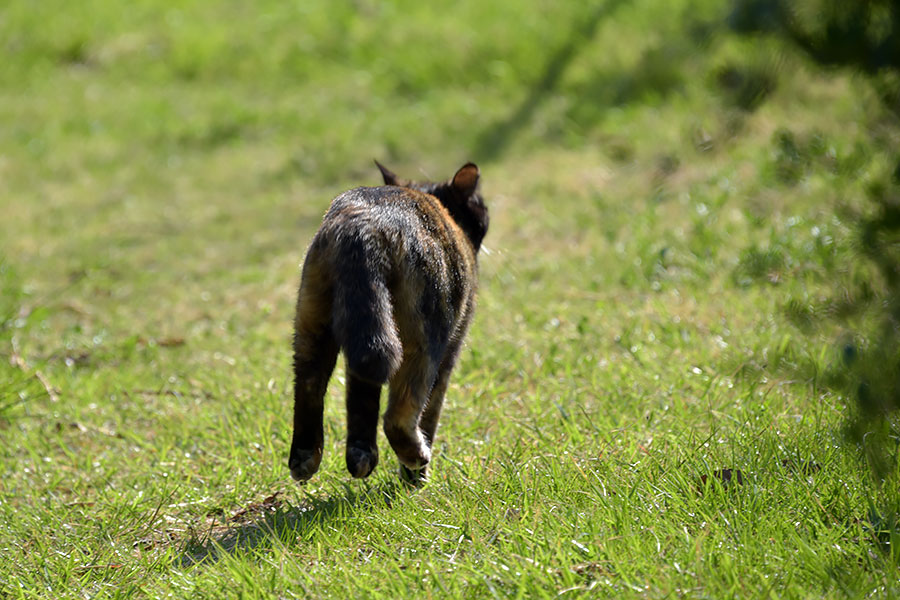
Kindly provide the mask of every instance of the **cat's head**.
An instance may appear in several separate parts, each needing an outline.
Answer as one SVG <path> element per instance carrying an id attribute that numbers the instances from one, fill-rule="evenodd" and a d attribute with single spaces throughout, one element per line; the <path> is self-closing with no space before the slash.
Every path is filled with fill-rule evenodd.
<path id="1" fill-rule="evenodd" d="M 464 232 L 477 252 L 488 229 L 489 221 L 488 211 L 481 196 L 477 191 L 480 175 L 478 167 L 473 163 L 468 163 L 461 167 L 448 182 L 418 182 L 399 178 L 392 171 L 375 161 L 382 174 L 385 184 L 413 189 L 435 196 L 442 203 L 456 223 Z"/>

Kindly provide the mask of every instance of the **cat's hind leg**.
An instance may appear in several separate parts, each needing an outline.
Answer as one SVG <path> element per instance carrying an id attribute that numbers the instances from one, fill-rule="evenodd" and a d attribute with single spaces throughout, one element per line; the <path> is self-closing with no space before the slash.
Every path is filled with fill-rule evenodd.
<path id="1" fill-rule="evenodd" d="M 324 398 L 328 381 L 334 368 L 339 348 L 331 327 L 331 286 L 319 266 L 308 257 L 298 297 L 293 345 L 294 353 L 294 428 L 289 460 L 289 467 L 293 478 L 298 481 L 308 480 L 318 469 L 322 458 L 323 442 L 323 420 Z"/>
<path id="2" fill-rule="evenodd" d="M 438 369 L 436 378 L 419 420 L 418 427 L 429 450 L 431 450 L 434 442 L 443 404 L 451 373 L 455 365 L 462 341 L 458 341 L 449 348 Z M 427 479 L 429 466 L 423 466 L 418 469 L 411 469 L 401 463 L 400 472 L 403 479 L 415 485 L 419 485 Z"/>
<path id="3" fill-rule="evenodd" d="M 390 384 L 388 406 L 384 416 L 384 431 L 401 464 L 401 473 L 403 468 L 416 473 L 423 469 L 431 459 L 431 448 L 418 425 L 435 379 L 437 369 L 435 363 L 424 354 L 407 355 L 396 374 L 392 378 Z"/>
<path id="4" fill-rule="evenodd" d="M 346 462 L 348 470 L 354 478 L 366 478 L 374 469 L 378 462 L 377 437 L 381 385 L 363 379 L 348 370 L 346 403 L 348 433 L 346 451 Z"/>
<path id="5" fill-rule="evenodd" d="M 456 363 L 461 345 L 461 340 L 452 344 L 440 364 L 435 382 L 430 392 L 429 398 L 420 420 L 419 425 L 429 449 L 433 446 L 445 396 L 451 373 Z"/>

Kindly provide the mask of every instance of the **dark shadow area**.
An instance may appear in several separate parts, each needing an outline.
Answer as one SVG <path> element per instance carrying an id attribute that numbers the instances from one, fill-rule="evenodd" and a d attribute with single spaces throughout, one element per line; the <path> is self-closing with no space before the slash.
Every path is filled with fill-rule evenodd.
<path id="1" fill-rule="evenodd" d="M 598 71 L 589 79 L 576 86 L 573 91 L 579 102 L 570 107 L 567 113 L 569 119 L 584 126 L 600 121 L 611 107 L 618 107 L 639 101 L 648 102 L 655 98 L 661 101 L 682 88 L 685 78 L 683 65 L 693 51 L 692 47 L 677 40 L 664 40 L 663 42 L 644 51 L 633 68 L 613 71 Z"/>
<path id="2" fill-rule="evenodd" d="M 474 143 L 474 155 L 484 162 L 490 161 L 501 155 L 510 144 L 519 130 L 530 120 L 537 108 L 557 85 L 566 68 L 577 55 L 580 49 L 593 38 L 600 22 L 611 14 L 622 4 L 624 0 L 610 0 L 595 10 L 584 20 L 579 18 L 572 28 L 572 33 L 567 42 L 552 55 L 544 68 L 543 74 L 532 86 L 528 95 L 510 116 L 483 131 Z"/>
<path id="3" fill-rule="evenodd" d="M 358 514 L 377 507 L 390 507 L 397 494 L 415 492 L 412 488 L 399 482 L 381 484 L 358 491 L 351 488 L 349 484 L 345 485 L 346 495 L 313 500 L 306 504 L 295 506 L 287 505 L 273 496 L 262 503 L 239 511 L 227 520 L 231 523 L 211 526 L 199 539 L 188 541 L 178 562 L 183 568 L 214 564 L 226 554 L 232 555 L 237 553 L 280 544 L 283 540 L 301 538 L 311 529 L 329 521 Z"/>
<path id="4" fill-rule="evenodd" d="M 888 164 L 896 164 L 891 173 L 883 171 L 869 179 L 867 204 L 841 206 L 839 218 L 856 231 L 839 260 L 827 260 L 833 250 L 825 249 L 813 263 L 824 266 L 822 276 L 832 289 L 816 298 L 801 297 L 789 299 L 783 311 L 802 331 L 826 330 L 833 346 L 842 347 L 818 381 L 852 402 L 846 428 L 850 444 L 860 451 L 884 490 L 894 485 L 900 463 L 900 336 L 900 166 L 893 143 L 883 146 Z M 749 36 L 768 35 L 797 50 L 823 70 L 843 69 L 871 87 L 886 110 L 882 123 L 895 128 L 900 111 L 900 3 L 896 0 L 873 0 L 866 2 L 820 1 L 816 11 L 800 10 L 810 6 L 798 0 L 734 0 L 728 23 L 734 32 Z M 806 141 L 786 130 L 776 132 L 772 178 L 782 186 L 797 185 L 814 168 L 852 174 L 856 158 L 839 159 L 817 135 Z M 789 264 L 777 246 L 764 250 L 750 248 L 741 259 L 736 281 L 767 280 L 775 284 L 789 265 L 794 277 L 799 268 Z M 900 502 L 886 495 L 886 510 L 895 524 L 900 522 Z M 785 238 L 784 248 L 792 241 Z"/>
<path id="5" fill-rule="evenodd" d="M 850 69 L 867 78 L 887 109 L 900 116 L 900 76 L 897 71 L 900 64 L 900 3 L 896 0 L 870 0 L 866 2 L 844 2 L 840 0 L 822 0 L 814 9 L 799 0 L 733 0 L 727 23 L 734 32 L 746 35 L 768 34 L 777 37 L 805 53 L 810 59 L 822 67 L 830 69 Z"/>

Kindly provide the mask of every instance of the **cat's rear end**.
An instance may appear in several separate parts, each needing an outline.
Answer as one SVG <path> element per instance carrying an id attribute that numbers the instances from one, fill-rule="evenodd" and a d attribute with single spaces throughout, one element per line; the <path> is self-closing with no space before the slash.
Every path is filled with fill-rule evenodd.
<path id="1" fill-rule="evenodd" d="M 307 253 L 297 304 L 294 343 L 295 400 L 294 433 L 289 464 L 294 479 L 307 480 L 319 467 L 323 448 L 322 419 L 324 393 L 340 349 L 344 351 L 347 369 L 347 412 L 348 416 L 347 467 L 354 477 L 366 477 L 379 461 L 376 440 L 381 385 L 390 381 L 389 403 L 385 416 L 385 432 L 401 463 L 402 472 L 414 482 L 424 479 L 446 386 L 473 311 L 477 272 L 476 254 L 488 225 L 487 211 L 477 192 L 478 168 L 469 163 L 445 184 L 404 182 L 380 165 L 387 187 L 353 189 L 336 197 Z"/>

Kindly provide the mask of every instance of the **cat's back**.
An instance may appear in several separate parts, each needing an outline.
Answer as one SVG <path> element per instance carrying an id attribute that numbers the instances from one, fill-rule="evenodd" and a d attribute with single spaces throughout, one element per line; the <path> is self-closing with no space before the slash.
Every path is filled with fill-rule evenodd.
<path id="1" fill-rule="evenodd" d="M 475 270 L 475 256 L 462 231 L 441 203 L 435 196 L 409 188 L 387 185 L 375 187 L 360 187 L 341 193 L 334 199 L 310 248 L 310 253 L 315 255 L 334 272 L 347 270 L 355 264 L 363 264 L 384 274 L 399 289 L 411 285 L 416 288 L 461 286 L 466 289 L 465 281 L 473 277 Z"/>
<path id="2" fill-rule="evenodd" d="M 325 216 L 320 234 L 339 238 L 360 237 L 375 243 L 380 240 L 397 250 L 412 249 L 418 246 L 431 246 L 435 244 L 446 250 L 457 247 L 462 239 L 462 232 L 438 199 L 431 195 L 412 189 L 388 185 L 384 186 L 355 188 L 342 193 L 335 198 Z"/>
<path id="3" fill-rule="evenodd" d="M 429 225 L 433 222 L 449 220 L 449 216 L 436 198 L 415 190 L 393 186 L 379 186 L 375 187 L 358 187 L 342 193 L 334 199 L 325 217 L 325 224 L 343 225 L 361 227 L 369 226 L 384 229 L 400 228 L 409 229 L 425 224 Z"/>

